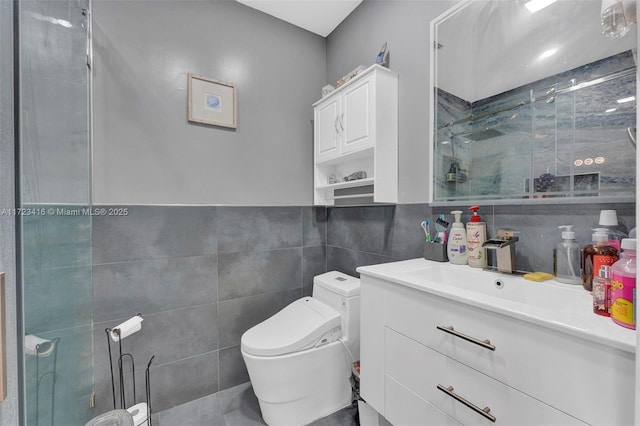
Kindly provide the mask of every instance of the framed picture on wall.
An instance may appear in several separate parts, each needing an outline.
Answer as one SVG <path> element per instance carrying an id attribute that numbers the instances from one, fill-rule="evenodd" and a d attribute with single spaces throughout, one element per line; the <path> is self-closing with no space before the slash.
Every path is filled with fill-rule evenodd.
<path id="1" fill-rule="evenodd" d="M 230 128 L 237 128 L 236 109 L 236 92 L 234 84 L 203 77 L 199 75 L 188 73 L 188 121 L 198 123 Z"/>

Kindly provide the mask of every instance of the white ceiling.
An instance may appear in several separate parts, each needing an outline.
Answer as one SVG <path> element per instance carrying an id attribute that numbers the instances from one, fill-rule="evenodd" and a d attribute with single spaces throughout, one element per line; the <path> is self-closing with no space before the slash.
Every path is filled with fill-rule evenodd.
<path id="1" fill-rule="evenodd" d="M 268 14 L 326 38 L 363 0 L 236 0 L 239 2 Z"/>

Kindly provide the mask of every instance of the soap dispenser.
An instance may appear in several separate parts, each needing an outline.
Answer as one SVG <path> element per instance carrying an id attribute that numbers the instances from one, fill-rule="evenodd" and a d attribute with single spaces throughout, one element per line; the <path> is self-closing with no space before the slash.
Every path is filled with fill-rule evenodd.
<path id="1" fill-rule="evenodd" d="M 468 260 L 467 239 L 465 228 L 459 219 L 461 219 L 462 211 L 451 211 L 455 218 L 455 221 L 452 225 L 447 245 L 447 252 L 450 263 L 461 265 L 466 265 Z"/>
<path id="2" fill-rule="evenodd" d="M 573 225 L 565 225 L 557 227 L 564 230 L 561 235 L 561 240 L 554 250 L 554 274 L 557 281 L 569 284 L 582 284 L 581 269 L 580 270 L 582 250 L 580 246 L 575 240 L 575 232 L 572 231 Z"/>
<path id="3" fill-rule="evenodd" d="M 468 265 L 472 267 L 478 267 L 483 268 L 487 266 L 487 259 L 486 250 L 483 246 L 483 244 L 486 240 L 486 225 L 478 214 L 479 206 L 472 206 L 468 209 L 473 212 L 473 214 L 466 226 L 468 257 Z"/>

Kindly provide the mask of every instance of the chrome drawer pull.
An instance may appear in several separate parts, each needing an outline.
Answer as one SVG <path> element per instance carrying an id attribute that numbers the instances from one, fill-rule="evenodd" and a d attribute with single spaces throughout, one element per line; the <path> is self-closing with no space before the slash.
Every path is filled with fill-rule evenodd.
<path id="1" fill-rule="evenodd" d="M 454 388 L 451 386 L 445 388 L 443 385 L 438 384 L 437 389 L 443 392 L 471 409 L 484 417 L 492 422 L 496 422 L 496 417 L 490 414 L 490 409 L 488 406 L 482 409 L 467 400 L 461 396 L 453 392 Z"/>
<path id="2" fill-rule="evenodd" d="M 455 330 L 453 326 L 446 327 L 442 326 L 436 326 L 437 329 L 453 335 L 475 344 L 495 352 L 496 347 L 489 342 L 491 341 L 487 339 L 483 341 L 466 335 L 459 332 Z"/>

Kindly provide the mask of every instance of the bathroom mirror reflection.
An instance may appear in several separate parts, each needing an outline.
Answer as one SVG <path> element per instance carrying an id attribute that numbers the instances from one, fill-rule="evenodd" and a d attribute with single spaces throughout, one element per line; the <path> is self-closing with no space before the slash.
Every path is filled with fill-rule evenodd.
<path id="1" fill-rule="evenodd" d="M 581 201 L 610 199 L 632 200 L 635 192 L 635 143 L 630 136 L 635 136 L 636 116 L 636 24 L 628 25 L 626 35 L 613 38 L 604 36 L 601 21 L 602 0 L 512 1 L 469 0 L 460 3 L 432 23 L 433 55 L 432 187 L 433 202 L 455 203 L 466 200 L 531 200 L 548 199 L 564 203 L 577 196 Z M 536 10 L 543 3 L 548 6 Z"/>

